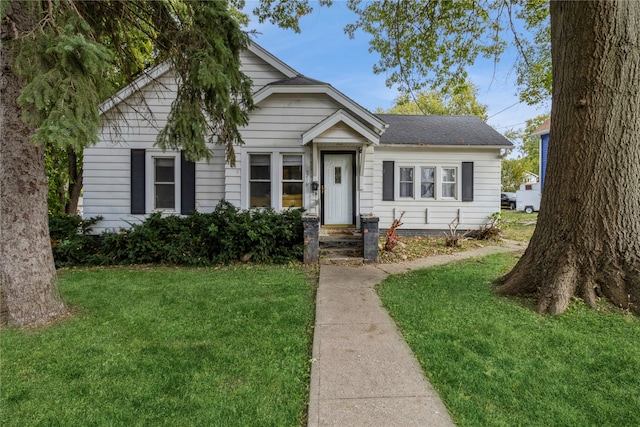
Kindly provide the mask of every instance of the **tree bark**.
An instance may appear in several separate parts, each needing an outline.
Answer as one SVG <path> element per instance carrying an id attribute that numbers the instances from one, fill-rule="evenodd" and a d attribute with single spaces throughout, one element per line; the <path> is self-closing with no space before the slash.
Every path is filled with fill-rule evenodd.
<path id="1" fill-rule="evenodd" d="M 78 210 L 79 198 L 82 190 L 83 180 L 83 168 L 78 166 L 78 157 L 75 151 L 72 147 L 68 147 L 67 151 L 68 161 L 68 172 L 69 176 L 68 189 L 68 200 L 65 205 L 65 213 L 69 215 L 79 215 Z"/>
<path id="2" fill-rule="evenodd" d="M 514 269 L 502 278 L 498 291 L 505 294 L 538 292 L 538 312 L 556 314 L 564 311 L 573 297 L 583 298 L 590 306 L 595 305 L 598 297 L 603 296 L 622 308 L 640 312 L 640 3 L 633 1 L 603 1 L 589 2 L 551 1 L 553 89 L 548 167 L 537 226 L 528 248 Z"/>
<path id="3" fill-rule="evenodd" d="M 12 1 L 10 14 L 0 23 L 2 42 L 0 57 L 1 77 L 0 82 L 0 178 L 0 314 L 4 323 L 14 326 L 41 324 L 65 313 L 67 309 L 58 294 L 56 286 L 56 273 L 54 265 L 48 228 L 47 191 L 44 162 L 44 150 L 30 142 L 33 129 L 22 121 L 20 108 L 17 100 L 22 88 L 22 81 L 12 73 L 10 66 L 10 44 L 18 35 L 34 28 L 37 20 L 23 2 Z"/>

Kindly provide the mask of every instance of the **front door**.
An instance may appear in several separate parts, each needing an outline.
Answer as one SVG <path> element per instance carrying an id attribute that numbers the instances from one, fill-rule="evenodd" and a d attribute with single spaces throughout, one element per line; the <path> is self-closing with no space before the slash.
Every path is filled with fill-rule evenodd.
<path id="1" fill-rule="evenodd" d="M 353 164 L 353 153 L 348 153 L 344 154 L 324 154 L 323 159 L 323 203 L 324 225 L 353 225 L 353 193 L 354 189 Z"/>

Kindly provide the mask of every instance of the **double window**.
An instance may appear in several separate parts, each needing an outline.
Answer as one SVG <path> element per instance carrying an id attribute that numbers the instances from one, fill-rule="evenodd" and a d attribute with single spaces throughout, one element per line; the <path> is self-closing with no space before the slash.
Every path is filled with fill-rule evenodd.
<path id="1" fill-rule="evenodd" d="M 249 208 L 260 207 L 271 207 L 275 209 L 297 207 L 303 207 L 303 154 L 262 153 L 251 153 L 248 157 L 250 171 L 249 176 Z"/>

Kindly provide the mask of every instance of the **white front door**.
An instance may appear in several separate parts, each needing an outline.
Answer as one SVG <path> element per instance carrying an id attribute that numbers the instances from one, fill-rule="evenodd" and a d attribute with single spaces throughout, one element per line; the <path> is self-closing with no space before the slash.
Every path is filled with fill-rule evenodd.
<path id="1" fill-rule="evenodd" d="M 350 152 L 346 154 L 326 154 L 323 156 L 324 170 L 324 177 L 323 181 L 324 189 L 323 206 L 324 216 L 324 224 L 329 225 L 349 225 L 353 224 L 353 156 Z"/>

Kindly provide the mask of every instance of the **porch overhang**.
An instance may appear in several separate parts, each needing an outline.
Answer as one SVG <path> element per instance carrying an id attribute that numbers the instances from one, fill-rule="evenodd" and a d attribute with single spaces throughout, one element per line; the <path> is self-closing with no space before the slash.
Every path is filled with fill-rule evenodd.
<path id="1" fill-rule="evenodd" d="M 301 135 L 301 141 L 302 145 L 306 145 L 312 142 L 317 143 L 335 144 L 338 140 L 340 144 L 359 145 L 378 145 L 380 137 L 377 133 L 365 126 L 344 110 L 340 109 Z M 356 134 L 348 137 L 342 136 L 332 136 L 331 133 L 335 131 L 342 124 Z"/>

